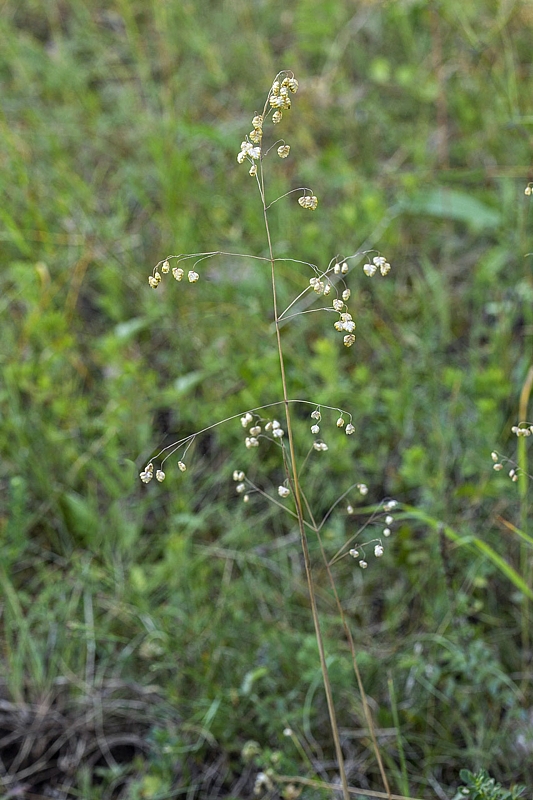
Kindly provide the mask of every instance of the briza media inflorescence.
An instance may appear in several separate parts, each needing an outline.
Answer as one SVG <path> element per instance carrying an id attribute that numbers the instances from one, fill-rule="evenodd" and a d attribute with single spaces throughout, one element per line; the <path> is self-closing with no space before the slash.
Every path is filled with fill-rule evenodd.
<path id="1" fill-rule="evenodd" d="M 334 315 L 333 328 L 347 348 L 354 346 L 356 323 L 348 306 L 352 293 L 346 279 L 360 261 L 365 279 L 389 275 L 391 264 L 379 251 L 366 250 L 346 256 L 335 255 L 325 266 L 294 258 L 275 258 L 269 218 L 272 205 L 294 194 L 301 209 L 315 212 L 320 201 L 309 187 L 299 187 L 271 200 L 267 199 L 266 166 L 272 153 L 284 161 L 292 155 L 291 145 L 281 138 L 266 144 L 270 123 L 276 132 L 300 85 L 291 71 L 281 71 L 272 83 L 261 111 L 252 115 L 251 128 L 242 141 L 237 156 L 238 164 L 245 165 L 258 190 L 261 216 L 264 222 L 267 255 L 261 256 L 215 250 L 167 256 L 154 267 L 147 282 L 155 290 L 170 273 L 176 282 L 186 286 L 201 281 L 203 264 L 218 257 L 230 255 L 234 258 L 253 259 L 258 266 L 268 271 L 271 283 L 272 312 L 282 397 L 246 410 L 186 436 L 159 451 L 139 473 L 142 483 L 165 480 L 164 465 L 171 456 L 178 455 L 178 471 L 187 470 L 187 454 L 197 437 L 226 423 L 235 422 L 242 427 L 244 448 L 252 453 L 271 448 L 277 449 L 283 480 L 274 479 L 270 490 L 250 477 L 240 466 L 232 469 L 236 492 L 245 504 L 258 496 L 280 508 L 298 529 L 310 603 L 343 797 L 348 800 L 349 790 L 317 604 L 308 535 L 316 538 L 349 646 L 353 665 L 375 754 L 388 797 L 390 792 L 356 658 L 355 647 L 336 588 L 332 569 L 342 558 L 354 559 L 362 571 L 370 565 L 367 552 L 381 560 L 394 523 L 395 500 L 385 499 L 375 507 L 366 510 L 368 520 L 344 541 L 334 554 L 326 553 L 320 533 L 333 512 L 343 507 L 349 518 L 358 507 L 355 498 L 364 498 L 369 490 L 363 481 L 355 480 L 337 499 L 320 519 L 316 518 L 304 485 L 305 469 L 310 458 L 323 458 L 333 445 L 332 433 L 352 437 L 356 430 L 351 412 L 341 408 L 292 396 L 287 376 L 281 327 L 289 321 L 313 310 Z M 277 286 L 277 268 L 283 262 L 293 264 L 301 282 L 301 291 L 284 309 L 280 308 Z M 293 412 L 296 406 L 309 410 L 309 432 L 307 442 L 296 442 Z M 321 306 L 310 308 L 319 299 Z M 366 541 L 359 541 L 364 531 Z"/>

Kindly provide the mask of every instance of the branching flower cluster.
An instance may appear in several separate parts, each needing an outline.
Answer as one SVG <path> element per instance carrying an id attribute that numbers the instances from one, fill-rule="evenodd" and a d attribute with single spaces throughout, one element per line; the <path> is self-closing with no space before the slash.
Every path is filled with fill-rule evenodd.
<path id="1" fill-rule="evenodd" d="M 248 163 L 250 175 L 256 178 L 265 214 L 270 206 L 266 204 L 263 161 L 273 148 L 281 159 L 287 158 L 291 151 L 290 145 L 281 140 L 265 151 L 263 145 L 265 123 L 270 119 L 276 125 L 280 123 L 284 112 L 291 108 L 291 96 L 298 91 L 298 82 L 291 71 L 283 71 L 277 76 L 271 86 L 261 113 L 256 113 L 252 119 L 252 129 L 242 141 L 237 157 L 238 164 Z M 281 401 L 240 414 L 240 423 L 245 432 L 244 443 L 246 450 L 254 450 L 270 442 L 281 448 L 283 463 L 287 472 L 287 479 L 275 489 L 274 496 L 267 494 L 252 483 L 242 470 L 235 470 L 232 475 L 236 483 L 236 492 L 247 504 L 251 494 L 257 492 L 280 505 L 280 501 L 288 500 L 293 503 L 291 514 L 297 514 L 296 498 L 292 498 L 290 471 L 293 455 L 286 436 L 286 426 L 277 419 L 265 416 L 263 412 L 271 406 L 310 401 Z M 349 260 L 366 255 L 357 253 L 346 258 L 334 257 L 325 270 L 312 264 L 307 265 L 314 271 L 307 287 L 285 310 L 277 315 L 277 320 L 286 320 L 306 312 L 297 306 L 308 291 L 325 298 L 334 295 L 331 305 L 322 309 L 336 314 L 337 318 L 332 327 L 342 335 L 345 347 L 351 347 L 356 341 L 355 330 L 356 324 L 347 305 L 352 293 L 344 281 L 349 271 Z M 197 268 L 202 261 L 225 254 L 219 251 L 201 253 L 170 255 L 156 265 L 148 279 L 150 287 L 157 288 L 165 275 L 171 273 L 177 283 L 187 279 L 189 283 L 196 283 L 201 278 Z M 335 427 L 350 437 L 355 431 L 351 413 L 318 404 L 311 413 L 310 431 L 313 436 L 304 464 L 313 452 L 327 452 L 329 448 L 321 433 L 322 411 L 328 409 L 336 413 Z M 145 485 L 155 477 L 158 482 L 165 481 L 164 462 L 177 451 L 183 451 L 177 466 L 183 473 L 186 469 L 184 456 L 198 432 L 164 449 L 154 459 L 161 459 L 159 469 L 151 459 L 139 475 Z M 379 252 L 363 265 L 363 271 L 369 278 L 378 273 L 385 277 L 391 269 L 389 262 Z M 318 200 L 314 193 L 304 188 L 298 202 L 301 207 L 312 210 L 317 208 Z M 353 485 L 364 498 L 368 491 L 366 484 L 360 482 Z M 380 539 L 373 550 L 376 557 L 383 555 L 383 546 Z M 274 265 L 276 259 L 258 258 Z M 354 513 L 353 505 L 348 505 L 347 514 Z M 367 564 L 362 556 L 360 565 L 363 569 Z M 387 526 L 382 535 L 387 536 L 390 530 Z M 287 313 L 296 306 L 295 313 Z M 212 428 L 229 420 L 222 420 Z M 359 545 L 357 552 L 364 552 Z"/>
<path id="2" fill-rule="evenodd" d="M 326 270 L 321 272 L 313 265 L 311 265 L 316 274 L 309 279 L 309 288 L 318 295 L 328 297 L 334 290 L 338 296 L 332 301 L 332 306 L 323 310 L 338 312 L 339 317 L 334 324 L 334 328 L 343 334 L 343 342 L 346 347 L 352 346 L 356 340 L 355 332 L 356 325 L 346 305 L 351 296 L 351 290 L 346 286 L 344 276 L 349 272 L 348 260 L 357 256 L 357 254 L 346 259 L 333 259 Z M 365 264 L 363 269 L 370 277 L 379 269 L 376 264 L 380 265 L 381 274 L 385 276 L 390 270 L 390 265 L 383 256 L 376 256 L 372 265 Z M 340 293 L 336 289 L 338 281 L 344 287 Z M 281 319 L 296 301 L 295 301 L 280 315 Z M 368 271 L 367 267 L 371 267 L 371 272 Z M 300 300 L 301 294 L 296 300 Z"/>
<path id="3" fill-rule="evenodd" d="M 348 554 L 357 560 L 361 570 L 368 567 L 364 548 L 374 544 L 373 551 L 376 558 L 382 557 L 385 551 L 382 538 L 388 538 L 391 534 L 392 517 L 390 513 L 397 505 L 396 500 L 388 500 L 383 503 L 360 530 L 349 540 L 332 560 L 332 564 Z M 284 439 L 285 432 L 278 420 L 262 417 L 258 410 L 247 412 L 240 417 L 240 422 L 247 434 L 244 441 L 246 449 L 258 448 L 261 440 L 265 444 L 269 442 L 276 444 L 282 449 L 284 462 L 290 457 Z M 283 500 L 290 499 L 292 494 L 289 480 L 273 488 L 273 492 L 269 493 L 260 487 L 241 469 L 234 469 L 233 474 L 236 494 L 248 505 L 252 495 L 257 494 L 274 503 L 295 517 L 294 504 L 282 505 L 277 497 Z M 351 421 L 351 415 L 347 412 L 329 407 L 316 406 L 310 414 L 310 432 L 315 438 L 302 465 L 302 471 L 312 451 L 329 451 L 329 446 L 319 437 L 323 420 L 322 413 L 324 409 L 338 414 L 335 424 L 336 429 L 343 429 L 346 435 L 352 435 L 355 431 L 355 427 Z M 363 543 L 358 543 L 356 548 L 347 549 L 349 545 L 368 525 L 379 522 L 385 512 L 384 523 L 380 538 L 374 538 Z M 318 528 L 319 531 L 333 511 L 336 505 L 350 492 L 355 489 L 361 497 L 366 497 L 369 489 L 365 483 L 358 482 L 351 487 L 324 516 Z M 351 502 L 346 505 L 346 512 L 349 517 L 358 513 L 357 505 Z"/>
<path id="4" fill-rule="evenodd" d="M 197 254 L 190 254 L 175 256 L 169 255 L 167 258 L 160 262 L 153 268 L 152 275 L 149 276 L 148 280 L 150 287 L 156 289 L 162 281 L 162 275 L 169 273 L 171 269 L 170 262 L 171 259 L 177 259 L 177 264 L 172 269 L 172 274 L 176 281 L 181 282 L 185 274 L 185 270 L 177 265 L 182 261 L 195 257 Z M 197 283 L 200 277 L 198 272 L 194 268 L 187 271 L 187 279 L 189 283 Z M 203 257 L 207 257 L 212 254 L 199 254 Z M 197 267 L 195 262 L 194 267 Z"/>
<path id="5" fill-rule="evenodd" d="M 491 459 L 493 463 L 493 468 L 497 473 L 507 467 L 511 467 L 508 471 L 508 475 L 512 482 L 517 482 L 521 474 L 527 475 L 525 476 L 533 480 L 533 477 L 522 470 L 516 461 L 500 454 L 496 451 L 491 451 Z M 512 426 L 511 431 L 517 438 L 527 438 L 533 435 L 533 424 L 526 422 L 521 422 L 516 425 Z"/>
<path id="6" fill-rule="evenodd" d="M 382 537 L 375 537 L 363 543 L 356 542 L 355 546 L 349 547 L 359 535 L 371 525 L 382 525 L 381 534 L 385 539 L 389 538 L 392 532 L 391 528 L 394 522 L 394 518 L 391 512 L 396 509 L 398 504 L 396 500 L 390 499 L 383 503 L 370 518 L 362 529 L 361 529 L 345 543 L 332 560 L 331 564 L 336 562 L 347 555 L 358 561 L 359 567 L 364 570 L 368 568 L 368 563 L 365 548 L 373 545 L 373 554 L 375 558 L 381 558 L 384 554 L 385 550 Z M 364 496 L 368 490 L 365 484 L 357 484 L 355 488 L 359 490 L 360 494 Z M 355 514 L 356 510 L 353 505 L 348 504 L 345 512 L 349 515 Z"/>
<path id="7" fill-rule="evenodd" d="M 239 164 L 249 161 L 250 165 L 249 174 L 254 178 L 257 174 L 257 163 L 262 157 L 263 124 L 268 115 L 272 112 L 272 122 L 277 125 L 282 119 L 283 111 L 291 109 L 291 101 L 290 94 L 296 93 L 298 89 L 298 82 L 292 73 L 284 72 L 277 76 L 270 90 L 262 113 L 254 115 L 252 122 L 252 129 L 242 143 L 237 158 Z M 288 157 L 290 150 L 290 145 L 282 144 L 277 149 L 278 156 L 283 159 Z"/>

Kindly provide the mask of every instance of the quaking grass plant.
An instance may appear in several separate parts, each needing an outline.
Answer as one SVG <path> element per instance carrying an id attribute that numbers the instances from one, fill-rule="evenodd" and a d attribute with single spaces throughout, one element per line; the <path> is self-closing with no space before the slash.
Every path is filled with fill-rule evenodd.
<path id="1" fill-rule="evenodd" d="M 239 420 L 245 432 L 244 444 L 248 450 L 277 448 L 284 475 L 284 481 L 271 493 L 262 488 L 237 467 L 233 473 L 237 493 L 244 503 L 255 502 L 255 496 L 260 496 L 292 518 L 298 529 L 325 692 L 343 798 L 348 800 L 349 789 L 317 603 L 309 541 L 310 535 L 316 538 L 348 643 L 365 716 L 385 790 L 390 798 L 390 791 L 356 659 L 355 646 L 334 581 L 333 567 L 340 559 L 353 557 L 362 571 L 369 566 L 368 552 L 377 560 L 385 554 L 384 542 L 390 535 L 396 501 L 386 498 L 372 512 L 366 524 L 333 554 L 327 552 L 320 537 L 323 526 L 333 513 L 343 507 L 348 515 L 356 511 L 349 500 L 351 494 L 366 495 L 368 490 L 365 484 L 357 482 L 346 488 L 320 520 L 316 517 L 302 479 L 305 466 L 311 457 L 324 458 L 329 447 L 322 435 L 323 417 L 333 418 L 331 426 L 337 434 L 351 436 L 355 431 L 351 413 L 340 408 L 318 404 L 309 399 L 293 398 L 287 375 L 281 325 L 303 314 L 321 310 L 335 317 L 333 327 L 341 335 L 343 345 L 349 348 L 355 343 L 355 323 L 348 309 L 351 292 L 346 278 L 357 263 L 363 261 L 362 271 L 369 279 L 375 275 L 386 276 L 392 267 L 381 253 L 373 251 L 356 252 L 345 257 L 335 256 L 326 267 L 296 259 L 276 258 L 268 214 L 274 204 L 296 194 L 303 213 L 316 211 L 318 198 L 307 187 L 294 189 L 272 200 L 267 195 L 266 166 L 274 155 L 286 160 L 292 150 L 283 138 L 265 145 L 266 133 L 276 130 L 291 107 L 293 97 L 298 90 L 298 82 L 291 71 L 282 71 L 276 77 L 269 90 L 262 111 L 253 116 L 252 129 L 242 142 L 237 158 L 238 163 L 246 165 L 258 191 L 260 212 L 263 216 L 267 256 L 215 251 L 170 255 L 156 265 L 148 279 L 150 287 L 156 289 L 168 274 L 178 282 L 199 283 L 202 264 L 219 256 L 231 256 L 254 261 L 260 269 L 268 270 L 270 275 L 274 329 L 281 384 L 281 398 L 248 409 L 187 436 L 162 449 L 148 462 L 139 476 L 146 485 L 154 478 L 160 482 L 165 480 L 165 463 L 176 455 L 178 471 L 187 470 L 187 454 L 196 438 L 218 426 Z M 285 309 L 281 309 L 276 281 L 279 262 L 290 262 L 301 277 L 302 290 Z M 311 440 L 304 455 L 295 439 L 294 410 L 298 405 L 309 410 Z M 370 528 L 380 532 L 361 543 L 362 533 Z M 323 304 L 318 308 L 308 308 L 315 299 Z"/>

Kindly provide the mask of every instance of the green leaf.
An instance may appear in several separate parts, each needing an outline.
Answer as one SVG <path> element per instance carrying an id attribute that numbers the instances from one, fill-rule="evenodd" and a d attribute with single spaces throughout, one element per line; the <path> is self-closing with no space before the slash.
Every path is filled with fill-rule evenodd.
<path id="1" fill-rule="evenodd" d="M 438 188 L 418 193 L 409 200 L 403 201 L 400 205 L 400 210 L 408 214 L 431 216 L 460 222 L 465 224 L 473 231 L 480 231 L 486 229 L 493 229 L 499 226 L 501 219 L 501 214 L 465 192 L 443 188 Z"/>
<path id="2" fill-rule="evenodd" d="M 533 600 L 533 590 L 516 570 L 487 543 L 475 536 L 462 536 L 449 526 L 434 518 L 422 511 L 413 507 L 403 506 L 406 512 L 406 517 L 418 519 L 424 522 L 430 527 L 435 530 L 442 530 L 446 537 L 453 541 L 460 546 L 467 546 L 472 549 L 476 549 L 484 554 L 500 571 L 506 577 L 511 581 L 516 588 L 531 600 Z"/>

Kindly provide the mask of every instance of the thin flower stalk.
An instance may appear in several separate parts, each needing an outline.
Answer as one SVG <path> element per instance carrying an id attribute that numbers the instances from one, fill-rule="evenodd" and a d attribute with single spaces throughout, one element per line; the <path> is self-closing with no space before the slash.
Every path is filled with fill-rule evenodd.
<path id="1" fill-rule="evenodd" d="M 241 143 L 237 158 L 238 164 L 247 164 L 249 175 L 255 179 L 261 203 L 268 256 L 250 256 L 217 250 L 168 256 L 154 267 L 147 281 L 155 290 L 169 274 L 184 288 L 201 280 L 204 262 L 216 257 L 249 257 L 269 265 L 275 333 L 282 399 L 233 415 L 186 436 L 161 449 L 146 465 L 139 475 L 143 483 L 162 482 L 167 477 L 162 465 L 173 455 L 178 455 L 178 471 L 187 471 L 187 454 L 198 436 L 227 422 L 240 418 L 246 450 L 254 450 L 269 443 L 276 446 L 281 454 L 285 476 L 273 496 L 258 486 L 240 468 L 233 471 L 236 494 L 247 504 L 253 495 L 260 495 L 296 519 L 302 551 L 311 610 L 342 792 L 343 800 L 348 800 L 351 790 L 348 784 L 319 615 L 307 532 L 316 535 L 352 657 L 353 668 L 361 695 L 364 711 L 387 796 L 391 796 L 356 658 L 355 647 L 335 586 L 332 568 L 336 562 L 349 556 L 358 560 L 359 568 L 366 569 L 369 564 L 364 547 L 373 547 L 373 556 L 379 560 L 384 554 L 383 537 L 388 538 L 393 519 L 389 513 L 396 501 L 387 501 L 371 515 L 365 526 L 347 540 L 333 558 L 328 559 L 320 535 L 321 529 L 336 507 L 355 489 L 362 497 L 369 491 L 365 483 L 355 483 L 335 501 L 318 526 L 302 488 L 301 477 L 309 458 L 315 451 L 323 453 L 329 449 L 321 431 L 322 409 L 337 413 L 335 429 L 344 435 L 353 436 L 355 428 L 351 413 L 342 409 L 290 397 L 285 365 L 281 327 L 296 316 L 322 310 L 337 315 L 332 327 L 341 335 L 344 346 L 350 348 L 355 342 L 355 323 L 348 307 L 351 291 L 346 282 L 350 261 L 368 256 L 361 272 L 368 278 L 378 275 L 385 277 L 391 270 L 390 264 L 378 250 L 363 250 L 345 258 L 337 255 L 324 267 L 297 259 L 275 258 L 268 215 L 271 205 L 298 192 L 298 204 L 306 213 L 316 211 L 319 202 L 312 189 L 305 187 L 289 191 L 267 204 L 265 181 L 264 160 L 269 154 L 284 159 L 289 157 L 292 147 L 283 139 L 277 139 L 267 150 L 263 150 L 263 126 L 268 117 L 275 126 L 280 123 L 284 113 L 291 108 L 291 96 L 299 88 L 293 72 L 285 71 L 276 76 L 261 112 L 252 118 L 252 129 Z M 280 313 L 276 282 L 276 264 L 287 261 L 308 268 L 312 273 L 307 286 Z M 314 406 L 310 416 L 310 433 L 314 438 L 302 463 L 298 462 L 292 410 L 295 403 Z M 381 535 L 348 549 L 366 528 L 378 520 L 381 510 L 388 514 Z M 285 421 L 283 427 L 277 419 L 263 419 L 263 411 L 283 406 Z M 330 298 L 322 308 L 307 310 L 307 305 L 318 297 Z M 353 506 L 348 504 L 346 514 L 355 514 Z"/>

